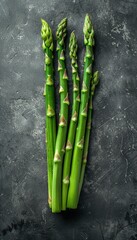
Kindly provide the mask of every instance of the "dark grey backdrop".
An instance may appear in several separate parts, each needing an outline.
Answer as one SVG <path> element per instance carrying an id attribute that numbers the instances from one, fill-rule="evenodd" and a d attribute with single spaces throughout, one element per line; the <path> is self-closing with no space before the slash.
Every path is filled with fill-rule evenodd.
<path id="1" fill-rule="evenodd" d="M 73 0 L 22 0 L 18 1 L 12 0 L 0 0 L 0 132 L 0 187 L 0 230 L 0 240 L 64 240 L 68 239 L 77 240 L 133 240 L 137 239 L 137 70 L 137 0 L 101 0 L 91 1 Z M 68 17 L 68 41 L 71 30 L 75 30 L 78 39 L 80 72 L 82 77 L 83 58 L 84 54 L 82 30 L 84 18 L 87 12 L 92 16 L 95 32 L 96 43 L 95 52 L 95 67 L 100 73 L 100 83 L 94 99 L 94 115 L 89 157 L 84 187 L 81 194 L 80 203 L 77 211 L 68 212 L 64 214 L 51 214 L 47 204 L 47 177 L 45 161 L 44 127 L 44 109 L 43 88 L 44 84 L 43 57 L 41 46 L 40 30 L 41 26 L 40 17 L 46 19 L 52 28 L 55 36 L 56 26 L 62 18 Z M 69 57 L 67 57 L 67 66 L 70 73 L 70 64 Z M 73 86 L 70 78 L 69 85 Z M 58 80 L 56 72 L 56 82 Z M 56 85 L 58 90 L 58 81 Z"/>

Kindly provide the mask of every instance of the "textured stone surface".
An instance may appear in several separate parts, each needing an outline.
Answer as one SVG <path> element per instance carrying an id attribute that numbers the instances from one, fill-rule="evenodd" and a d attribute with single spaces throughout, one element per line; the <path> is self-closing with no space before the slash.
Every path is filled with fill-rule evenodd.
<path id="1" fill-rule="evenodd" d="M 0 188 L 0 240 L 7 240 L 55 240 L 77 239 L 114 240 L 137 240 L 137 111 L 137 73 L 136 69 L 137 63 L 137 0 L 104 0 L 98 1 L 66 0 L 62 1 L 58 0 L 22 0 L 18 1 L 12 0 L 0 0 L 0 20 L 1 24 L 0 31 Z M 68 17 L 68 37 L 74 28 L 78 38 L 79 48 L 79 62 L 81 66 L 81 77 L 82 71 L 84 51 L 82 30 L 84 17 L 87 12 L 92 15 L 96 38 L 95 57 L 95 67 L 100 73 L 100 83 L 94 101 L 94 115 L 89 158 L 84 186 L 81 196 L 78 211 L 52 215 L 47 205 L 47 195 L 44 136 L 44 100 L 42 95 L 44 83 L 43 62 L 43 53 L 41 47 L 40 30 L 41 26 L 40 18 L 46 18 L 55 33 L 58 22 L 64 17 Z M 70 62 L 67 56 L 67 66 L 70 71 Z M 70 81 L 70 88 L 73 86 Z M 58 81 L 56 85 L 58 90 Z"/>

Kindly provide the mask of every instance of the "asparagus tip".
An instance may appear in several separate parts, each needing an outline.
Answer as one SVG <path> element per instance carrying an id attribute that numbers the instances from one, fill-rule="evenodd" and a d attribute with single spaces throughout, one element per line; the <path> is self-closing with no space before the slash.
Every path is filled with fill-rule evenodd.
<path id="1" fill-rule="evenodd" d="M 49 28 L 49 26 L 47 22 L 43 19 L 41 18 L 41 19 L 42 26 L 41 31 L 43 30 L 44 31 L 48 30 L 46 29 Z"/>
<path id="2" fill-rule="evenodd" d="M 91 91 L 92 97 L 94 94 L 96 86 L 99 82 L 99 73 L 97 70 L 93 75 L 92 86 L 91 87 Z"/>
<path id="3" fill-rule="evenodd" d="M 64 23 L 66 24 L 67 22 L 67 18 L 63 18 L 59 24 L 60 25 Z"/>
<path id="4" fill-rule="evenodd" d="M 44 24 L 46 22 L 42 17 L 41 19 L 41 23 Z"/>
<path id="5" fill-rule="evenodd" d="M 94 82 L 97 82 L 98 84 L 99 78 L 99 71 L 95 71 L 97 72 L 94 72 L 93 76 Z"/>
<path id="6" fill-rule="evenodd" d="M 75 37 L 75 33 L 74 29 L 71 33 L 70 38 L 73 37 Z"/>
<path id="7" fill-rule="evenodd" d="M 41 19 L 42 26 L 41 29 L 41 37 L 43 41 L 43 45 L 42 46 L 45 51 L 46 46 L 47 47 L 52 51 L 53 51 L 53 45 L 52 32 L 50 27 L 47 22 L 43 19 Z"/>
<path id="8" fill-rule="evenodd" d="M 75 60 L 77 57 L 77 48 L 78 48 L 76 36 L 74 31 L 73 31 L 70 36 L 69 47 L 70 53 L 69 53 L 71 60 L 72 58 L 74 62 L 75 62 L 74 58 Z"/>
<path id="9" fill-rule="evenodd" d="M 84 44 L 86 45 L 93 46 L 94 44 L 94 31 L 92 23 L 89 15 L 87 14 L 86 13 L 84 24 L 83 30 L 84 36 Z"/>
<path id="10" fill-rule="evenodd" d="M 58 25 L 56 35 L 58 41 L 59 39 L 59 44 L 62 45 L 64 44 L 64 39 L 66 35 L 67 20 L 67 18 L 63 18 L 65 19 L 62 19 L 60 23 Z"/>

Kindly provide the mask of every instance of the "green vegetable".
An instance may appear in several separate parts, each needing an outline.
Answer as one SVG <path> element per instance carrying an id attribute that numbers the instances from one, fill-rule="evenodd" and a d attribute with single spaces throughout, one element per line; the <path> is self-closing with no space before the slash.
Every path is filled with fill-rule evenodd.
<path id="1" fill-rule="evenodd" d="M 45 99 L 46 113 L 46 138 L 47 158 L 48 179 L 48 201 L 50 208 L 52 205 L 52 186 L 53 166 L 53 159 L 55 150 L 56 134 L 56 127 L 55 106 L 54 86 L 53 67 L 53 44 L 52 33 L 51 29 L 46 21 L 42 19 L 41 22 L 42 22 L 41 35 L 43 42 L 42 47 L 44 51 L 45 55 L 45 64 L 44 68 L 46 81 L 44 92 Z"/>
<path id="2" fill-rule="evenodd" d="M 87 160 L 89 144 L 91 128 L 92 120 L 93 107 L 92 103 L 95 90 L 96 86 L 97 85 L 99 81 L 98 76 L 99 78 L 98 73 L 98 71 L 96 71 L 93 76 L 93 78 L 91 84 L 91 93 L 89 102 L 88 111 L 88 115 L 86 129 L 85 139 L 84 146 L 82 162 L 81 174 L 80 175 L 79 192 L 79 197 L 80 195 L 80 194 L 84 178 L 85 171 Z"/>
<path id="3" fill-rule="evenodd" d="M 83 151 L 85 135 L 86 124 L 87 118 L 87 114 L 89 97 L 90 87 L 90 83 L 92 68 L 93 54 L 94 36 L 94 32 L 93 28 L 89 15 L 86 15 L 85 20 L 83 31 L 84 33 L 84 43 L 86 46 L 86 50 L 84 64 L 84 72 L 83 83 L 81 93 L 81 99 L 79 115 L 78 122 L 78 127 L 77 129 L 75 142 L 73 155 L 72 162 L 69 190 L 68 192 L 67 207 L 73 209 L 77 208 L 78 197 L 79 193 L 79 183 L 80 179 L 81 167 Z"/>
<path id="4" fill-rule="evenodd" d="M 66 18 L 62 20 L 58 26 L 57 32 L 56 33 L 57 41 L 58 61 L 58 69 L 60 81 L 60 91 L 59 89 L 60 97 L 60 111 L 59 115 L 60 119 L 59 120 L 59 124 L 56 142 L 55 153 L 54 157 L 53 170 L 53 175 L 52 196 L 52 212 L 60 212 L 61 210 L 61 190 L 62 180 L 61 182 L 62 176 L 62 168 L 63 158 L 65 150 L 65 146 L 67 134 L 68 116 L 68 107 L 69 103 L 68 96 L 68 82 L 67 84 L 68 79 L 66 71 L 65 60 L 64 52 L 65 48 L 65 44 L 64 42 L 66 35 L 67 20 Z"/>
<path id="5" fill-rule="evenodd" d="M 80 99 L 79 86 L 79 79 L 80 81 L 78 74 L 77 54 L 77 49 L 78 47 L 76 37 L 74 32 L 72 32 L 70 37 L 69 48 L 69 53 L 71 60 L 72 73 L 73 87 L 73 99 L 72 110 L 72 114 L 70 122 L 67 140 L 66 149 L 64 160 L 63 172 L 62 191 L 62 210 L 66 210 L 67 196 L 69 184 L 70 169 L 71 165 L 71 161 L 73 150 L 74 143 L 78 116 Z"/>

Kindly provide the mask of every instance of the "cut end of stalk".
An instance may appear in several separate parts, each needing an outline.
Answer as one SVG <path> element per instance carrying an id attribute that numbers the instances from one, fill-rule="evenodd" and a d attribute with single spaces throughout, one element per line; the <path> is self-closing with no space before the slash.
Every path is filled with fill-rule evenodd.
<path id="1" fill-rule="evenodd" d="M 72 199 L 69 193 L 67 201 L 67 208 L 72 209 L 77 209 L 77 201 L 74 201 L 73 195 L 72 194 Z"/>
<path id="2" fill-rule="evenodd" d="M 59 209 L 56 208 L 55 210 L 52 206 L 52 213 L 60 213 L 61 211 L 60 207 Z"/>

